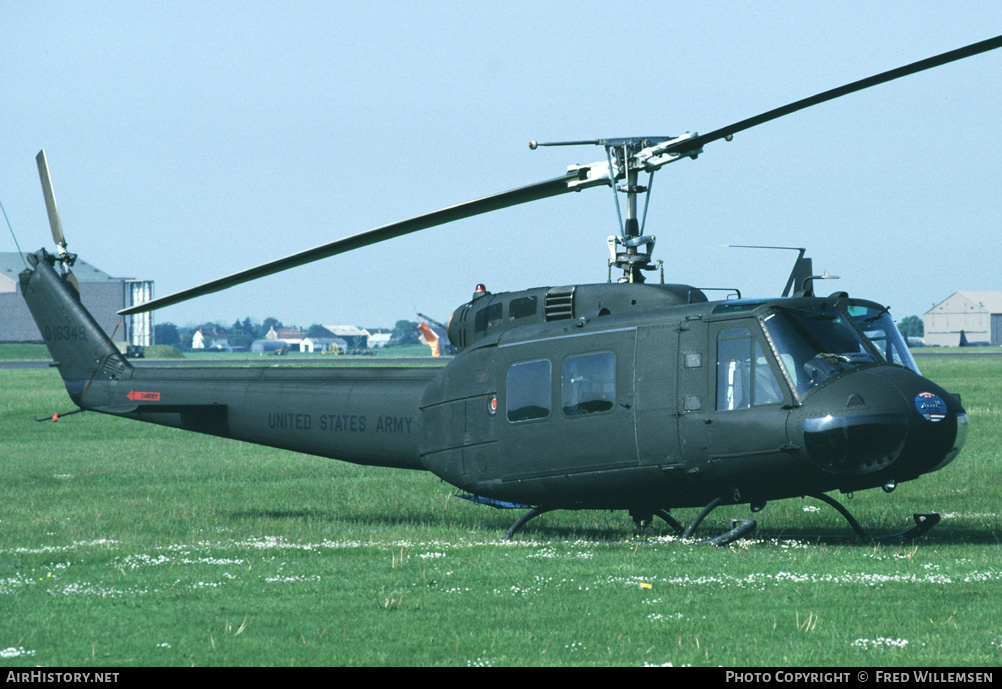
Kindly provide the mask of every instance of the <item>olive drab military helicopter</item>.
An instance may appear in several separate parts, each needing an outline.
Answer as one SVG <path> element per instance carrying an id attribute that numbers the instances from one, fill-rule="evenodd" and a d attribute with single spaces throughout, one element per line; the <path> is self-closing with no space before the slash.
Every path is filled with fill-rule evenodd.
<path id="1" fill-rule="evenodd" d="M 121 311 L 125 314 L 151 310 L 385 240 L 479 214 L 592 187 L 611 186 L 620 218 L 620 234 L 609 239 L 608 283 L 541 287 L 494 295 L 478 285 L 472 299 L 455 310 L 446 330 L 458 353 L 446 366 L 434 368 L 252 367 L 172 368 L 130 365 L 80 302 L 43 152 L 37 159 L 57 253 L 37 251 L 20 277 L 21 289 L 74 403 L 87 410 L 367 465 L 431 471 L 481 504 L 528 510 L 504 535 L 509 538 L 530 519 L 549 510 L 626 509 L 641 527 L 657 515 L 688 538 L 716 505 L 747 503 L 755 513 L 774 500 L 812 495 L 838 509 L 861 538 L 867 533 L 840 503 L 825 493 L 894 487 L 950 464 L 965 444 L 969 420 L 959 397 L 921 376 L 886 307 L 842 292 L 816 297 L 817 277 L 802 249 L 782 297 L 711 300 L 696 286 L 647 282 L 644 275 L 662 269 L 644 225 L 654 172 L 670 163 L 697 157 L 706 145 L 768 121 L 835 98 L 1002 46 L 1000 36 L 836 88 L 707 133 L 530 144 L 540 146 L 598 144 L 606 158 L 589 165 L 574 165 L 558 177 L 383 226 Z M 710 541 L 724 544 L 755 528 L 753 520 L 734 520 L 731 530 Z M 939 515 L 924 513 L 902 537 L 915 537 L 935 525 Z M 675 508 L 704 508 L 685 528 L 668 512 Z"/>

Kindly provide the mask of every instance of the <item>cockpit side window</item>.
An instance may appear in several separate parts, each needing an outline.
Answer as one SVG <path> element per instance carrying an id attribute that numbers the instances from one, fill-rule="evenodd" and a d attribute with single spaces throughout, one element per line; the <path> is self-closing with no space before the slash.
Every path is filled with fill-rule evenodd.
<path id="1" fill-rule="evenodd" d="M 717 338 L 717 387 L 716 410 L 733 410 L 762 405 L 780 403 L 782 399 L 781 388 L 769 364 L 762 345 L 747 328 L 733 328 L 720 331 Z"/>
<path id="2" fill-rule="evenodd" d="M 874 346 L 883 359 L 889 363 L 907 367 L 919 374 L 919 369 L 904 340 L 894 323 L 887 309 L 857 303 L 848 306 L 847 311 L 854 322 Z"/>
<path id="3" fill-rule="evenodd" d="M 763 324 L 798 393 L 804 395 L 816 387 L 843 374 L 878 362 L 869 342 L 850 324 L 844 312 L 828 304 L 817 302 L 790 307 L 780 307 L 763 319 Z"/>

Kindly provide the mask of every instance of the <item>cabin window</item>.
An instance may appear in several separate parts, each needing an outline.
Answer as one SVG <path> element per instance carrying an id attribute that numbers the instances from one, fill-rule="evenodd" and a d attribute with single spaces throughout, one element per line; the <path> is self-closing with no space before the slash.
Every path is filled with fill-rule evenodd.
<path id="1" fill-rule="evenodd" d="M 513 320 L 521 318 L 535 316 L 537 308 L 537 298 L 534 296 L 515 299 L 510 302 L 509 309 L 509 318 Z"/>
<path id="2" fill-rule="evenodd" d="M 519 422 L 545 418 L 549 416 L 551 404 L 551 364 L 547 359 L 513 364 L 508 370 L 506 390 L 506 415 L 509 422 Z"/>
<path id="3" fill-rule="evenodd" d="M 601 352 L 567 357 L 562 364 L 562 407 L 564 414 L 570 417 L 611 411 L 614 407 L 615 397 L 615 384 L 616 364 L 615 355 L 610 352 Z"/>
<path id="4" fill-rule="evenodd" d="M 747 328 L 733 328 L 720 331 L 717 341 L 717 389 L 716 410 L 736 410 L 761 405 L 778 403 L 782 401 L 781 389 L 758 340 L 754 339 Z"/>

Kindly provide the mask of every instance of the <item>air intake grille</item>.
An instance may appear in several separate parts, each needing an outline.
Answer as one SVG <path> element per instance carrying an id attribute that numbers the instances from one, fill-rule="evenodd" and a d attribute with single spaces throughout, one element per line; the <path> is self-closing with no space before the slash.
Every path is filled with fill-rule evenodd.
<path id="1" fill-rule="evenodd" d="M 119 356 L 111 355 L 107 356 L 101 367 L 100 377 L 104 379 L 119 379 L 130 366 Z"/>
<path id="2" fill-rule="evenodd" d="M 545 296 L 545 317 L 546 321 L 569 319 L 573 318 L 574 308 L 574 295 L 575 287 L 555 287 L 548 290 Z"/>

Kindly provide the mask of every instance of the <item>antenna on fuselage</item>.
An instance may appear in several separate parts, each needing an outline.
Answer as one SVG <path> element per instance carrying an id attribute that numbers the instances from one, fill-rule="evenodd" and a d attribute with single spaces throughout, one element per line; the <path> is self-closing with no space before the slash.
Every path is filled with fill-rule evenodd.
<path id="1" fill-rule="evenodd" d="M 812 259 L 805 256 L 806 248 L 802 247 L 771 246 L 753 245 L 722 245 L 728 248 L 742 248 L 798 251 L 799 253 L 781 296 L 785 297 L 790 296 L 791 290 L 795 288 L 794 296 L 809 296 L 802 293 L 807 289 L 807 284 L 813 275 Z"/>

